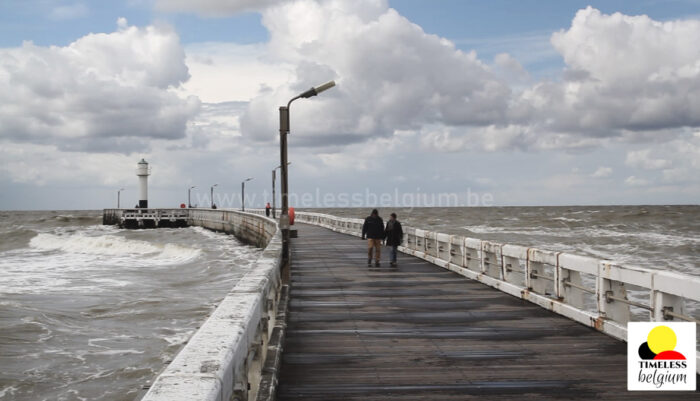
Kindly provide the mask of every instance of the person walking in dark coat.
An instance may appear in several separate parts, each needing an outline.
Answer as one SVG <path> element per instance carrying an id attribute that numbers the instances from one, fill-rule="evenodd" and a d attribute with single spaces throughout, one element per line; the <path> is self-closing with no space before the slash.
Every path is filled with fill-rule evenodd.
<path id="1" fill-rule="evenodd" d="M 390 260 L 390 266 L 397 266 L 397 256 L 398 246 L 401 245 L 403 238 L 403 232 L 401 224 L 397 219 L 397 215 L 395 213 L 391 213 L 390 219 L 387 223 L 385 231 L 386 245 L 391 247 Z"/>
<path id="2" fill-rule="evenodd" d="M 376 249 L 375 256 L 375 266 L 380 267 L 381 243 L 385 236 L 384 225 L 383 220 L 379 217 L 378 210 L 374 209 L 371 213 L 365 220 L 362 231 L 362 239 L 368 238 L 368 259 L 367 263 L 368 267 L 371 266 L 371 262 L 373 254 L 373 249 Z"/>

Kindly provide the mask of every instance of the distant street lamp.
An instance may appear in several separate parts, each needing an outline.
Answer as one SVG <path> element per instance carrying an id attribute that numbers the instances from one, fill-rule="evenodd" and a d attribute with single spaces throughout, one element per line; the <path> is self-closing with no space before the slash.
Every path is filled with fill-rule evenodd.
<path id="1" fill-rule="evenodd" d="M 273 219 L 276 218 L 276 187 L 275 183 L 276 179 L 276 170 L 281 168 L 281 166 L 277 166 L 276 168 L 272 170 L 272 215 Z M 288 162 L 287 165 L 291 165 L 291 162 Z"/>
<path id="2" fill-rule="evenodd" d="M 282 178 L 282 212 L 279 223 L 282 231 L 283 246 L 282 257 L 285 265 L 287 265 L 289 260 L 289 226 L 288 203 L 288 177 L 287 142 L 287 138 L 290 128 L 290 124 L 289 109 L 292 102 L 300 98 L 309 98 L 317 95 L 335 86 L 335 82 L 331 81 L 317 87 L 312 88 L 290 100 L 286 107 L 283 106 L 279 108 L 280 114 L 280 143 L 281 159 L 280 163 Z"/>
<path id="3" fill-rule="evenodd" d="M 122 188 L 118 190 L 118 197 L 117 208 L 120 209 L 120 194 L 122 190 L 123 192 L 124 188 Z"/>
<path id="4" fill-rule="evenodd" d="M 211 208 L 214 209 L 216 208 L 216 206 L 214 202 L 214 187 L 218 186 L 218 184 L 213 184 L 210 189 L 211 203 Z"/>
<path id="5" fill-rule="evenodd" d="M 248 178 L 241 182 L 242 188 L 242 193 L 241 197 L 242 205 L 241 210 L 244 211 L 245 211 L 245 183 L 252 180 L 254 178 Z"/>
<path id="6" fill-rule="evenodd" d="M 191 186 L 193 187 L 188 188 L 188 208 L 192 208 L 191 199 L 191 190 L 196 188 L 196 186 Z"/>

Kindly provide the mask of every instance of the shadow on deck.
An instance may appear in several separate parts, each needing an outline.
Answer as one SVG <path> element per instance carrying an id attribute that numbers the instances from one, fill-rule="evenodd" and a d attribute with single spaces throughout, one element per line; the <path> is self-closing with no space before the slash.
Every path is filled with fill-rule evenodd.
<path id="1" fill-rule="evenodd" d="M 383 252 L 382 268 L 366 267 L 366 243 L 357 238 L 310 225 L 298 225 L 299 238 L 292 239 L 292 279 L 289 316 L 278 394 L 278 400 L 376 400 L 555 399 L 652 399 L 665 400 L 697 399 L 697 393 L 627 392 L 626 387 L 626 344 L 532 304 L 413 257 L 399 254 L 399 267 L 388 267 L 388 252 Z"/>

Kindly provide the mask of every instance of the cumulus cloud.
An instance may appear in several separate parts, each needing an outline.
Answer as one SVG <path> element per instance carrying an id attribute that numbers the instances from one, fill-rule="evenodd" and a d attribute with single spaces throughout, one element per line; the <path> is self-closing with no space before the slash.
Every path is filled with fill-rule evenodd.
<path id="1" fill-rule="evenodd" d="M 30 142 L 57 145 L 60 149 L 129 152 L 147 145 L 150 138 L 174 139 L 184 137 L 187 120 L 197 113 L 199 102 L 194 96 L 184 100 L 172 91 L 189 78 L 178 36 L 171 28 L 164 26 L 132 27 L 120 18 L 118 31 L 107 34 L 89 34 L 64 47 L 42 47 L 26 41 L 20 48 L 0 48 L 0 138 L 17 142 Z"/>
<path id="2" fill-rule="evenodd" d="M 272 57 L 296 67 L 295 78 L 287 85 L 278 86 L 255 98 L 241 121 L 244 134 L 256 139 L 271 140 L 277 127 L 276 108 L 295 94 L 328 79 L 338 79 L 339 87 L 315 101 L 295 104 L 292 116 L 300 129 L 299 144 L 322 145 L 363 141 L 372 136 L 390 135 L 395 129 L 423 129 L 427 126 L 438 126 L 427 135 L 433 138 L 432 149 L 452 151 L 478 147 L 489 150 L 512 149 L 588 149 L 601 146 L 606 138 L 643 141 L 659 137 L 650 130 L 672 130 L 700 124 L 700 60 L 693 38 L 700 37 L 700 21 L 689 20 L 658 22 L 644 16 L 607 15 L 590 7 L 577 12 L 570 28 L 553 34 L 551 42 L 567 64 L 562 81 L 542 81 L 527 87 L 516 86 L 531 79 L 526 70 L 509 54 L 498 54 L 491 66 L 478 59 L 475 53 L 463 53 L 447 40 L 427 34 L 380 0 L 346 1 L 301 0 L 268 8 L 263 11 L 263 22 L 270 32 L 269 51 Z M 338 52 L 338 43 L 343 43 L 343 52 Z"/>
<path id="3" fill-rule="evenodd" d="M 328 146 L 358 142 L 404 130 L 424 130 L 437 141 L 429 145 L 432 149 L 450 151 L 478 148 L 489 150 L 514 149 L 590 149 L 604 145 L 608 138 L 627 141 L 659 140 L 663 131 L 670 141 L 682 127 L 700 127 L 700 59 L 693 39 L 700 36 L 700 20 L 657 22 L 646 16 L 607 15 L 591 7 L 578 11 L 569 28 L 551 35 L 551 51 L 559 54 L 567 65 L 560 80 L 534 82 L 519 60 L 507 53 L 496 54 L 491 64 L 480 59 L 475 52 L 462 52 L 450 41 L 427 33 L 389 7 L 387 0 L 216 1 L 193 2 L 159 0 L 158 7 L 211 15 L 258 10 L 271 38 L 264 46 L 216 53 L 216 58 L 187 59 L 197 77 L 187 84 L 189 93 L 205 93 L 213 101 L 224 101 L 223 95 L 212 95 L 225 64 L 229 70 L 235 65 L 250 79 L 243 83 L 232 78 L 221 80 L 225 86 L 242 89 L 227 100 L 252 99 L 240 122 L 243 133 L 248 140 L 275 141 L 278 124 L 277 108 L 298 93 L 332 78 L 340 85 L 316 99 L 296 102 L 292 109 L 292 129 L 297 145 Z M 252 55 L 242 64 L 235 54 Z M 211 45 L 208 51 L 224 46 Z"/>
<path id="4" fill-rule="evenodd" d="M 360 142 L 374 136 L 386 136 L 397 130 L 418 128 L 425 124 L 438 123 L 446 125 L 486 125 L 505 118 L 510 93 L 509 87 L 472 53 L 463 53 L 447 40 L 426 33 L 380 0 L 364 0 L 355 2 L 302 0 L 266 9 L 263 13 L 263 23 L 270 32 L 269 52 L 280 60 L 297 66 L 294 80 L 253 99 L 241 121 L 244 134 L 260 140 L 272 140 L 279 124 L 275 109 L 296 94 L 331 79 L 338 80 L 338 87 L 313 100 L 295 103 L 292 110 L 292 128 L 296 141 L 309 145 Z"/>
<path id="5" fill-rule="evenodd" d="M 569 29 L 552 34 L 551 44 L 563 58 L 566 65 L 560 81 L 541 81 L 523 89 L 511 91 L 510 102 L 505 119 L 492 119 L 490 129 L 482 131 L 482 138 L 475 143 L 500 144 L 484 148 L 493 150 L 502 148 L 523 149 L 589 149 L 602 146 L 608 138 L 637 142 L 657 141 L 666 142 L 682 136 L 685 127 L 700 127 L 700 58 L 695 41 L 700 35 L 700 21 L 691 19 L 665 22 L 655 21 L 646 16 L 629 16 L 618 13 L 607 15 L 590 7 L 577 12 Z M 496 71 L 511 71 L 511 77 L 516 76 L 520 66 L 508 55 L 498 55 L 492 68 Z M 474 144 L 473 130 L 448 128 L 454 149 L 460 142 Z M 658 168 L 666 167 L 667 162 L 657 160 Z"/>
<path id="6" fill-rule="evenodd" d="M 620 130 L 641 131 L 700 125 L 700 58 L 697 48 L 696 38 L 700 37 L 700 20 L 684 20 L 661 22 L 655 21 L 646 16 L 629 16 L 618 13 L 608 15 L 589 7 L 578 12 L 568 30 L 555 33 L 551 39 L 552 45 L 562 56 L 567 66 L 566 80 L 560 83 L 542 82 L 524 93 L 519 107 L 529 108 L 535 121 L 552 130 L 583 133 L 590 136 L 614 136 L 620 134 Z"/>
<path id="7" fill-rule="evenodd" d="M 213 103 L 236 101 L 247 101 L 268 90 L 272 87 L 278 87 L 293 79 L 294 67 L 288 64 L 277 62 L 269 59 L 267 48 L 264 44 L 242 45 L 233 43 L 211 42 L 191 44 L 185 47 L 186 62 L 191 78 L 182 85 L 182 95 L 196 95 L 202 102 Z"/>

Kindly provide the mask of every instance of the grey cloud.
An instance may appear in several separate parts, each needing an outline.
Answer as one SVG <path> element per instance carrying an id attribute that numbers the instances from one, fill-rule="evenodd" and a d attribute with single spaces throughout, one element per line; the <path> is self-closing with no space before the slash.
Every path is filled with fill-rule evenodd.
<path id="1" fill-rule="evenodd" d="M 649 141 L 649 132 L 700 126 L 700 61 L 693 38 L 700 37 L 700 21 L 688 20 L 661 23 L 642 16 L 606 15 L 590 7 L 578 12 L 569 29 L 554 34 L 551 39 L 552 46 L 564 59 L 567 65 L 560 81 L 541 81 L 524 88 L 510 86 L 529 77 L 518 62 L 507 54 L 497 56 L 494 66 L 486 65 L 472 53 L 460 52 L 448 41 L 426 33 L 381 2 L 371 2 L 377 7 L 357 18 L 346 10 L 339 12 L 326 1 L 305 0 L 266 9 L 262 19 L 271 34 L 270 51 L 279 60 L 297 65 L 297 80 L 287 87 L 277 88 L 252 100 L 242 120 L 243 134 L 255 140 L 268 141 L 273 140 L 277 127 L 276 108 L 299 91 L 330 78 L 338 79 L 339 87 L 317 99 L 313 106 L 294 104 L 293 118 L 312 144 L 363 142 L 374 136 L 386 136 L 403 129 L 421 129 L 428 124 L 449 128 L 450 150 L 481 144 L 487 149 L 589 149 L 600 145 L 608 138 Z M 352 2 L 338 1 L 334 4 L 353 10 Z"/>
<path id="2" fill-rule="evenodd" d="M 168 88 L 180 86 L 189 76 L 177 35 L 170 28 L 149 26 L 144 28 L 128 27 L 122 18 L 117 32 L 106 34 L 91 34 L 79 39 L 66 47 L 40 47 L 27 42 L 20 48 L 0 49 L 0 137 L 20 142 L 55 144 L 62 149 L 129 153 L 135 145 L 148 146 L 148 138 L 177 139 L 184 137 L 187 122 L 199 110 L 199 101 L 195 98 L 181 99 Z"/>
<path id="3" fill-rule="evenodd" d="M 429 35 L 380 1 L 364 1 L 375 6 L 373 14 L 365 10 L 361 17 L 323 2 L 307 0 L 268 9 L 263 12 L 263 20 L 271 35 L 270 47 L 277 57 L 297 65 L 296 81 L 287 87 L 278 88 L 253 99 L 241 121 L 243 134 L 254 139 L 264 141 L 272 140 L 277 130 L 277 108 L 297 93 L 330 79 L 338 80 L 338 87 L 313 100 L 294 103 L 292 114 L 292 128 L 301 127 L 299 136 L 309 137 L 308 144 L 348 143 L 365 141 L 370 137 L 391 135 L 396 129 L 415 129 L 424 124 L 441 123 L 448 125 L 486 125 L 505 119 L 511 89 L 471 53 L 467 54 L 456 49 L 453 44 L 433 35 Z M 320 29 L 307 27 L 308 17 L 323 25 Z M 334 2 L 353 10 L 352 2 Z M 308 15 L 306 20 L 295 17 L 302 14 Z M 342 43 L 342 51 L 337 50 Z"/>
<path id="4" fill-rule="evenodd" d="M 474 52 L 459 51 L 451 42 L 425 32 L 390 8 L 385 0 L 301 0 L 293 2 L 271 1 L 258 8 L 270 35 L 267 58 L 271 62 L 296 66 L 295 79 L 287 84 L 261 92 L 252 99 L 240 119 L 240 128 L 245 139 L 259 143 L 276 142 L 278 127 L 278 108 L 293 96 L 326 80 L 335 79 L 339 86 L 313 100 L 300 100 L 292 106 L 292 130 L 297 142 L 306 146 L 330 146 L 364 142 L 373 137 L 388 137 L 398 130 L 422 130 L 427 126 L 443 127 L 450 132 L 448 140 L 433 147 L 454 149 L 475 148 L 490 149 L 563 149 L 575 151 L 601 146 L 608 139 L 645 142 L 660 140 L 656 132 L 670 132 L 669 138 L 676 137 L 679 128 L 700 126 L 700 73 L 696 66 L 700 61 L 693 38 L 700 37 L 700 22 L 693 20 L 658 22 L 644 16 L 606 15 L 591 7 L 578 11 L 569 28 L 551 35 L 551 51 L 564 59 L 566 65 L 560 80 L 534 82 L 518 60 L 507 54 L 497 54 L 492 65 L 482 62 Z M 245 1 L 207 1 L 190 9 L 234 12 L 251 5 Z"/>
<path id="5" fill-rule="evenodd" d="M 589 7 L 578 12 L 569 29 L 554 34 L 551 41 L 556 50 L 561 53 L 569 69 L 562 83 L 537 86 L 530 94 L 540 106 L 535 108 L 539 120 L 544 121 L 546 113 L 554 116 L 552 128 L 566 130 L 583 130 L 594 137 L 598 132 L 615 133 L 620 130 L 642 131 L 693 126 L 700 126 L 700 74 L 696 38 L 700 37 L 700 20 L 685 20 L 662 22 L 655 21 L 646 16 L 607 15 Z"/>

